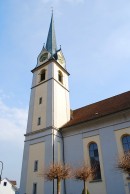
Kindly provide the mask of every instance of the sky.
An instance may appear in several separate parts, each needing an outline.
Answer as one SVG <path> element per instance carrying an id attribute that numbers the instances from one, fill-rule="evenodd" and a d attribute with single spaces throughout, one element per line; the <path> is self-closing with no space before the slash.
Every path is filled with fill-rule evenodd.
<path id="1" fill-rule="evenodd" d="M 58 47 L 61 47 L 65 57 L 67 69 L 70 73 L 69 82 L 71 108 L 75 109 L 93 103 L 130 90 L 130 15 L 130 0 L 41 0 L 1 0 L 0 3 L 0 64 L 0 141 L 1 145 L 0 150 L 0 159 L 4 164 L 3 174 L 2 177 L 6 177 L 11 180 L 12 179 L 16 180 L 19 186 L 21 170 L 23 150 L 24 140 L 24 135 L 26 132 L 28 109 L 32 76 L 31 70 L 36 66 L 37 57 L 46 41 L 50 23 L 52 6 L 54 11 L 54 19 L 57 43 Z"/>

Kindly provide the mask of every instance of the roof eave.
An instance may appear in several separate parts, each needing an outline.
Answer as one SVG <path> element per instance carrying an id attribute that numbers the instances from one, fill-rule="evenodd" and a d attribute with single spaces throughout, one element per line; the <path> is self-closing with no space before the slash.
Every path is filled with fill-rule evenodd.
<path id="1" fill-rule="evenodd" d="M 51 60 L 45 61 L 47 62 L 40 64 L 42 65 L 37 66 L 33 69 L 30 71 L 33 73 L 37 70 L 41 68 L 42 67 L 46 66 L 47 64 L 51 62 L 55 62 L 63 71 L 67 73 L 67 75 L 70 75 L 68 71 L 64 68 L 53 58 L 49 59 Z"/>
<path id="2" fill-rule="evenodd" d="M 99 117 L 89 119 L 79 122 L 78 122 L 74 124 L 68 125 L 68 127 L 66 123 L 66 126 L 61 127 L 60 130 L 62 131 L 64 129 L 72 127 L 78 125 L 85 123 L 90 121 L 99 119 L 109 116 L 113 114 L 118 114 L 116 113 L 122 112 L 128 110 L 130 110 L 130 106 L 129 108 L 123 109 L 119 111 L 115 111 L 115 112 L 104 115 L 103 115 Z"/>

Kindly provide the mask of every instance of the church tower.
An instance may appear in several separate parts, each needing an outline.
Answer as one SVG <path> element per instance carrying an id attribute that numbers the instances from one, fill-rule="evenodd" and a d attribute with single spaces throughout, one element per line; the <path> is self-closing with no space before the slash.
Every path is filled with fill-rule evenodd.
<path id="1" fill-rule="evenodd" d="M 53 193 L 54 188 L 54 184 L 44 182 L 44 179 L 38 176 L 51 162 L 59 161 L 63 161 L 62 152 L 62 139 L 58 129 L 70 120 L 70 107 L 69 96 L 68 79 L 69 73 L 67 72 L 65 59 L 61 49 L 57 49 L 56 39 L 54 25 L 53 16 L 53 12 L 52 14 L 46 45 L 44 45 L 37 59 L 37 63 L 36 67 L 32 70 L 33 76 L 31 91 L 29 110 L 28 118 L 27 129 L 25 136 L 25 140 L 24 149 L 22 169 L 21 177 L 20 190 L 20 194 L 36 194 Z"/>

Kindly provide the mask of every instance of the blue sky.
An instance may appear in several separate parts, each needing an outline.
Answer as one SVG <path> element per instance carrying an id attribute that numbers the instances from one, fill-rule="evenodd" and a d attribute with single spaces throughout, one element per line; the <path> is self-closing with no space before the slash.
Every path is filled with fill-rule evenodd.
<path id="1" fill-rule="evenodd" d="M 1 144 L 0 153 L 0 158 L 4 163 L 3 177 L 11 179 L 16 179 L 19 184 L 21 170 L 24 136 L 26 129 L 27 116 L 32 76 L 30 70 L 36 66 L 37 57 L 41 50 L 43 45 L 46 41 L 48 31 L 50 22 L 51 12 L 51 8 L 53 5 L 56 36 L 57 40 L 57 46 L 61 45 L 67 64 L 67 68 L 71 75 L 69 80 L 71 107 L 74 109 L 124 92 L 130 90 L 130 78 L 129 74 L 130 70 L 130 0 L 124 0 L 52 0 L 0 0 L 0 16 L 1 20 L 0 25 L 0 84 L 0 140 Z"/>

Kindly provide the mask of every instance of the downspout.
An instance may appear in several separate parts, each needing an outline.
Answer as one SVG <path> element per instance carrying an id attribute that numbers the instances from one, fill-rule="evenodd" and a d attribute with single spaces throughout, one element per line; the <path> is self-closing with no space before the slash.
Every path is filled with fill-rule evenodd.
<path id="1" fill-rule="evenodd" d="M 52 79 L 53 77 L 52 82 L 52 119 L 53 133 L 53 137 L 51 138 L 53 138 L 52 142 L 53 140 L 53 146 L 52 144 L 53 147 L 53 166 L 55 161 L 54 160 L 55 160 L 54 157 L 54 65 L 55 64 L 51 63 L 52 67 Z M 53 181 L 53 194 L 54 194 L 55 185 L 54 178 Z"/>
<path id="2" fill-rule="evenodd" d="M 54 127 L 53 129 L 53 166 L 54 164 Z M 53 180 L 53 194 L 54 194 L 54 178 Z"/>
<path id="3" fill-rule="evenodd" d="M 62 130 L 60 130 L 61 137 L 62 141 L 63 153 L 62 151 L 63 155 L 63 162 L 65 166 L 65 159 L 64 146 L 64 138 L 62 134 Z M 64 178 L 63 182 L 64 186 L 64 193 L 66 194 L 66 182 Z"/>

